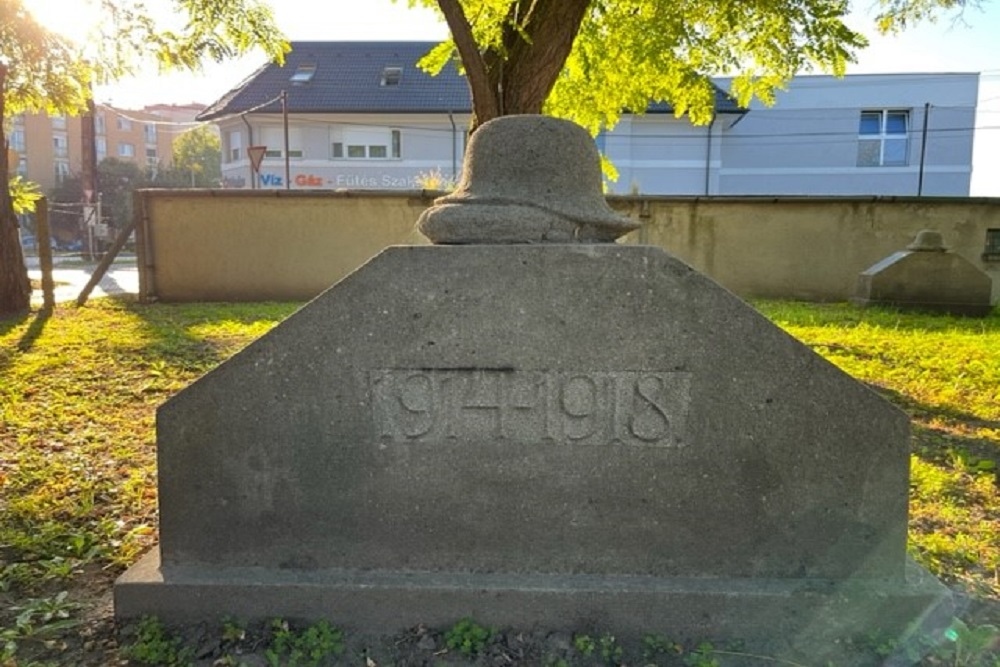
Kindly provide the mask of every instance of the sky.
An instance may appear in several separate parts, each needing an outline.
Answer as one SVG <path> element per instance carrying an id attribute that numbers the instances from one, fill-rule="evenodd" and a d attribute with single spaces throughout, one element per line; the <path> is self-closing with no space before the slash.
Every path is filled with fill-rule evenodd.
<path id="1" fill-rule="evenodd" d="M 848 25 L 868 36 L 871 45 L 858 54 L 858 63 L 849 66 L 848 73 L 936 72 L 981 72 L 972 185 L 972 195 L 1000 197 L 1000 44 L 1000 0 L 983 0 L 980 7 L 967 7 L 962 15 L 944 14 L 934 23 L 924 23 L 896 36 L 879 36 L 874 29 L 874 10 L 877 0 L 853 0 Z M 430 10 L 409 7 L 405 0 L 268 0 L 279 27 L 290 40 L 438 40 L 447 36 L 447 29 Z M 216 101 L 267 61 L 262 53 L 256 54 L 221 65 L 208 64 L 202 73 L 159 75 L 153 66 L 138 77 L 96 89 L 97 101 L 123 108 L 137 108 L 154 103 L 210 103 Z M 25 0 L 26 5 L 46 26 L 78 39 L 86 33 L 93 7 L 80 0 Z M 167 12 L 169 0 L 147 0 L 147 6 Z"/>

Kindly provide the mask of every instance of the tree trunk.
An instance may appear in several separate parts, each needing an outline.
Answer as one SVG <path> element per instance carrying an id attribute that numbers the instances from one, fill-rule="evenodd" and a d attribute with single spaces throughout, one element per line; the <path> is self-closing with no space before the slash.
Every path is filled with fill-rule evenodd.
<path id="1" fill-rule="evenodd" d="M 470 24 L 458 0 L 438 0 L 438 5 L 445 18 L 466 72 L 466 76 L 472 99 L 472 131 L 480 124 L 500 115 L 497 88 L 492 85 L 484 60 L 475 41 Z"/>
<path id="2" fill-rule="evenodd" d="M 539 114 L 569 55 L 580 27 L 593 0 L 517 0 L 511 8 L 514 13 L 504 31 L 505 59 L 494 54 L 487 54 L 487 61 L 491 76 L 496 77 L 500 98 L 500 115 L 527 114 Z M 520 30 L 515 29 L 514 24 L 520 26 Z"/>
<path id="3" fill-rule="evenodd" d="M 31 287 L 19 239 L 17 218 L 14 211 L 9 189 L 8 143 L 3 128 L 3 121 L 5 117 L 5 89 L 7 68 L 0 63 L 0 318 L 27 312 L 30 307 Z"/>
<path id="4" fill-rule="evenodd" d="M 544 103 L 562 70 L 592 0 L 514 0 L 503 29 L 503 47 L 480 51 L 475 42 L 470 24 L 458 0 L 438 0 L 438 4 L 448 24 L 467 75 L 473 104 L 471 131 L 493 118 L 504 115 L 541 113 Z"/>

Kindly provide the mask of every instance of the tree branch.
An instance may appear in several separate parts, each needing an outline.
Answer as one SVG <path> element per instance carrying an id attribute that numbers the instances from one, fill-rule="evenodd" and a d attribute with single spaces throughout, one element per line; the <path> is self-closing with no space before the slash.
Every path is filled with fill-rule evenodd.
<path id="1" fill-rule="evenodd" d="M 440 9 L 445 18 L 465 69 L 473 103 L 473 129 L 486 122 L 501 115 L 497 89 L 491 86 L 485 63 L 476 43 L 468 20 L 458 0 L 437 0 Z"/>

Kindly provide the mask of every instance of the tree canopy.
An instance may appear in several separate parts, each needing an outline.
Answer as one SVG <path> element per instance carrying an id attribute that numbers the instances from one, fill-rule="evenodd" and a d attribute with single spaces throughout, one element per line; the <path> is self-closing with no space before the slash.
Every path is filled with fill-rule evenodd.
<path id="1" fill-rule="evenodd" d="M 221 179 L 221 142 L 217 132 L 207 126 L 200 126 L 184 133 L 174 140 L 173 147 L 172 167 L 176 172 L 190 177 L 190 186 L 195 187 L 210 187 L 217 186 Z"/>
<path id="2" fill-rule="evenodd" d="M 7 146 L 4 125 L 8 117 L 17 113 L 41 111 L 74 115 L 84 109 L 93 83 L 113 80 L 133 72 L 141 61 L 155 60 L 164 69 L 178 68 L 197 69 L 204 60 L 220 61 L 261 47 L 271 58 L 281 61 L 289 46 L 276 26 L 270 8 L 260 0 L 170 0 L 180 28 L 158 25 L 144 2 L 133 0 L 88 0 L 100 19 L 98 32 L 90 37 L 85 48 L 41 26 L 29 12 L 23 0 L 0 0 L 0 146 Z M 0 152 L 0 220 L 0 316 L 26 311 L 29 307 L 30 287 L 18 238 L 17 222 L 10 190 L 6 149 Z"/>
<path id="3" fill-rule="evenodd" d="M 499 115 L 543 112 L 572 119 L 594 132 L 614 126 L 624 110 L 642 111 L 653 101 L 668 102 L 678 116 L 688 114 L 693 122 L 704 123 L 710 121 L 716 95 L 708 76 L 733 75 L 732 93 L 743 106 L 753 97 L 772 103 L 775 94 L 795 73 L 816 69 L 841 76 L 868 40 L 843 22 L 850 8 L 847 0 L 563 0 L 409 0 L 410 7 L 419 4 L 436 9 L 447 22 L 453 37 L 432 51 L 421 64 L 435 73 L 457 54 L 467 74 L 473 98 L 475 126 Z M 938 10 L 964 6 L 975 0 L 880 0 L 882 10 L 877 19 L 878 28 L 886 32 L 932 16 Z"/>

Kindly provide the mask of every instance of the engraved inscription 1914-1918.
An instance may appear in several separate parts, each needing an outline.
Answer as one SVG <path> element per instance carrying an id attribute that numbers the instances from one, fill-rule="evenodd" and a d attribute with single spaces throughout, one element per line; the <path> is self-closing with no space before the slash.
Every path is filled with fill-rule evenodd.
<path id="1" fill-rule="evenodd" d="M 508 440 L 512 442 L 593 445 L 627 445 L 665 447 L 683 446 L 685 420 L 690 402 L 690 374 L 685 372 L 617 371 L 561 371 L 490 369 L 378 369 L 369 372 L 371 402 L 376 436 L 380 442 L 432 443 L 453 440 Z"/>

